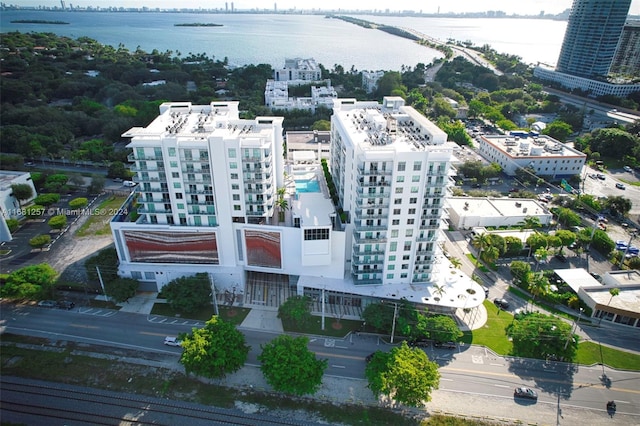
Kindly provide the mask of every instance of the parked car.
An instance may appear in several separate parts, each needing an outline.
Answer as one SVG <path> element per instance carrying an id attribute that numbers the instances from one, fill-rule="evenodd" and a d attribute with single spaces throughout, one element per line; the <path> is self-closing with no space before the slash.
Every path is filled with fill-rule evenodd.
<path id="1" fill-rule="evenodd" d="M 599 274 L 592 272 L 589 274 L 595 279 L 598 281 L 601 281 L 601 276 Z"/>
<path id="2" fill-rule="evenodd" d="M 164 344 L 170 346 L 181 346 L 182 342 L 176 337 L 168 336 L 166 338 L 165 336 Z"/>
<path id="3" fill-rule="evenodd" d="M 596 177 L 601 180 L 605 180 L 606 178 L 604 174 L 602 174 L 598 173 L 597 175 L 596 173 Z"/>
<path id="4" fill-rule="evenodd" d="M 37 305 L 40 307 L 49 308 L 54 308 L 57 306 L 57 302 L 52 300 L 43 300 L 37 303 Z"/>
<path id="5" fill-rule="evenodd" d="M 60 301 L 57 303 L 57 307 L 61 309 L 71 310 L 72 309 L 75 307 L 75 303 L 71 301 L 63 300 L 64 301 Z"/>
<path id="6" fill-rule="evenodd" d="M 618 189 L 625 190 L 626 188 L 624 184 L 620 183 L 616 183 L 615 186 Z"/>
<path id="7" fill-rule="evenodd" d="M 450 342 L 436 342 L 434 343 L 434 347 L 438 348 L 451 349 L 456 349 L 457 347 L 456 343 L 452 341 L 448 341 Z"/>
<path id="8" fill-rule="evenodd" d="M 561 253 L 559 253 L 555 255 L 555 258 L 562 262 L 562 263 L 566 263 L 567 261 L 567 259 L 565 255 Z"/>
<path id="9" fill-rule="evenodd" d="M 624 166 L 623 169 L 628 172 L 631 173 L 633 172 L 633 169 L 629 166 Z"/>
<path id="10" fill-rule="evenodd" d="M 538 396 L 537 392 L 530 388 L 526 387 L 519 387 L 514 389 L 514 397 L 520 398 L 524 398 L 533 400 L 537 400 Z"/>
<path id="11" fill-rule="evenodd" d="M 407 345 L 411 347 L 425 347 L 429 346 L 430 342 L 428 339 L 412 339 L 407 341 Z"/>
<path id="12" fill-rule="evenodd" d="M 493 301 L 495 305 L 501 309 L 508 309 L 509 307 L 509 302 L 503 298 L 497 298 Z"/>

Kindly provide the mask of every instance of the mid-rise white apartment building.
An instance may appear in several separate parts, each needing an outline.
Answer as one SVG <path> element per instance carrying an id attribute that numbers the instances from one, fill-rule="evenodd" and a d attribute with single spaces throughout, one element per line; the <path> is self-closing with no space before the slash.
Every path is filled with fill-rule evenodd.
<path id="1" fill-rule="evenodd" d="M 400 299 L 435 306 L 435 310 L 471 309 L 481 304 L 485 296 L 480 286 L 449 264 L 438 245 L 452 149 L 446 144 L 446 134 L 412 108 L 404 106 L 402 98 L 387 97 L 383 103 L 336 100 L 331 133 L 331 169 L 344 213 L 335 206 L 321 168 L 316 164 L 284 164 L 282 117 L 239 118 L 238 102 L 213 102 L 208 105 L 169 102 L 160 106 L 160 115 L 146 128 L 134 128 L 122 135 L 131 139 L 134 180 L 139 183 L 111 225 L 119 260 L 119 275 L 140 280 L 144 289 L 157 290 L 174 279 L 200 272 L 208 273 L 218 291 L 244 294 L 244 303 L 273 304 L 295 293 L 310 295 L 316 303 L 323 296 L 332 305 L 348 310 L 381 298 Z"/>
<path id="2" fill-rule="evenodd" d="M 285 63 L 283 68 L 274 70 L 274 80 L 279 81 L 299 81 L 310 82 L 322 80 L 321 69 L 315 60 L 316 59 L 310 58 L 304 59 L 300 58 L 293 58 L 289 59 L 285 59 Z"/>

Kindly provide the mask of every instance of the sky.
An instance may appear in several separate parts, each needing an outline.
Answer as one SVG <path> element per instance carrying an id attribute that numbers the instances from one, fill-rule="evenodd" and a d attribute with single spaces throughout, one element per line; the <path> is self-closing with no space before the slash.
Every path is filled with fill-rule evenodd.
<path id="1" fill-rule="evenodd" d="M 397 0 L 294 0 L 232 0 L 225 1 L 213 0 L 70 0 L 65 0 L 67 6 L 71 5 L 83 7 L 105 7 L 109 6 L 124 7 L 193 8 L 225 9 L 225 3 L 229 3 L 229 9 L 233 1 L 235 9 L 273 9 L 276 3 L 279 10 L 298 8 L 306 9 L 319 8 L 326 10 L 342 8 L 370 10 L 384 10 L 388 9 L 392 11 L 411 10 L 425 13 L 468 12 L 481 12 L 491 10 L 500 10 L 510 14 L 538 14 L 542 11 L 553 14 L 559 13 L 570 8 L 573 0 Z M 6 4 L 21 6 L 40 6 L 55 7 L 60 6 L 60 0 L 4 0 Z M 635 15 L 640 15 L 640 0 L 632 0 L 630 14 Z"/>

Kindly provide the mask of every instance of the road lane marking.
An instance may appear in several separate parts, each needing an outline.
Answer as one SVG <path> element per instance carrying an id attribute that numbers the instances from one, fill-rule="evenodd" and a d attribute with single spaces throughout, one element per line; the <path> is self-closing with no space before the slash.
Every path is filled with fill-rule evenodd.
<path id="1" fill-rule="evenodd" d="M 510 386 L 497 384 L 495 384 L 492 386 L 503 388 L 510 388 Z"/>
<path id="2" fill-rule="evenodd" d="M 70 323 L 69 326 L 79 328 L 94 329 L 98 329 L 101 327 L 97 326 L 92 326 L 81 324 L 76 324 Z"/>
<path id="3" fill-rule="evenodd" d="M 346 367 L 347 366 L 339 365 L 331 365 L 331 367 L 336 368 L 340 368 L 345 369 Z"/>

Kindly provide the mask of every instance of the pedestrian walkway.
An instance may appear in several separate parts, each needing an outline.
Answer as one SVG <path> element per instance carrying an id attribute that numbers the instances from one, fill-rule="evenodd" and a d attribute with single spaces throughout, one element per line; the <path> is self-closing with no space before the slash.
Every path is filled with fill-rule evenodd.
<path id="1" fill-rule="evenodd" d="M 131 298 L 124 302 L 116 304 L 120 307 L 120 312 L 143 314 L 147 315 L 151 313 L 152 310 L 155 303 L 161 302 L 165 301 L 162 299 L 157 299 L 157 292 L 138 292 L 135 296 Z"/>
<path id="2" fill-rule="evenodd" d="M 283 333 L 284 331 L 281 320 L 277 317 L 279 309 L 270 307 L 252 307 L 249 313 L 242 323 L 240 327 L 250 329 L 269 331 L 276 333 Z"/>

